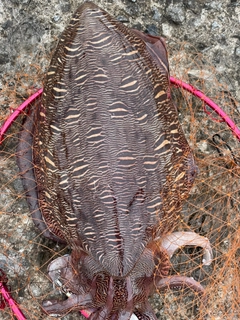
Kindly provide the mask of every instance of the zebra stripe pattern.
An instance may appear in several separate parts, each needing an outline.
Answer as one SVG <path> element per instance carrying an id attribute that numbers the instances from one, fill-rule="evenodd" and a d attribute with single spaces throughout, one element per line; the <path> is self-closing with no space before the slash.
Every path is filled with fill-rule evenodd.
<path id="1" fill-rule="evenodd" d="M 105 271 L 116 277 L 127 275 L 133 268 L 147 244 L 156 237 L 173 229 L 177 221 L 182 201 L 189 191 L 189 171 L 194 163 L 190 149 L 180 126 L 176 110 L 169 96 L 169 80 L 167 54 L 163 46 L 162 59 L 156 59 L 150 44 L 146 44 L 137 31 L 132 31 L 95 5 L 89 3 L 80 7 L 61 37 L 47 75 L 41 106 L 36 110 L 33 154 L 40 206 L 45 220 L 51 231 L 57 235 L 62 235 L 73 249 L 86 252 L 99 262 Z"/>

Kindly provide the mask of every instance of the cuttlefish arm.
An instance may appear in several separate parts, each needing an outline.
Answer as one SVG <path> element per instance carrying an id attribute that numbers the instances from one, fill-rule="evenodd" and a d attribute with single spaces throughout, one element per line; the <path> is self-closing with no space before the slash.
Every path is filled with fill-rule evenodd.
<path id="1" fill-rule="evenodd" d="M 211 246 L 209 240 L 205 237 L 199 235 L 193 232 L 187 232 L 181 231 L 183 232 L 174 232 L 165 236 L 161 238 L 157 238 L 156 241 L 159 240 L 161 247 L 166 250 L 170 259 L 176 251 L 180 248 L 184 246 L 197 246 L 203 248 L 203 259 L 202 261 L 203 265 L 211 265 L 213 255 Z M 174 290 L 187 288 L 191 289 L 200 294 L 204 294 L 204 287 L 198 282 L 192 278 L 184 276 L 172 275 L 174 276 L 169 276 L 161 279 L 155 284 L 159 291 L 164 291 L 168 289 Z"/>
<path id="2" fill-rule="evenodd" d="M 209 265 L 211 264 L 213 255 L 211 246 L 209 241 L 208 238 L 201 236 L 194 232 L 188 232 L 180 231 L 178 232 L 174 232 L 165 236 L 164 237 L 160 239 L 161 238 L 155 239 L 160 241 L 161 247 L 163 247 L 167 252 L 170 258 L 172 257 L 176 250 L 177 250 L 181 247 L 186 246 L 197 246 L 203 248 L 203 259 L 202 261 L 203 265 Z"/>
<path id="3" fill-rule="evenodd" d="M 165 278 L 160 279 L 156 284 L 156 286 L 160 292 L 168 290 L 168 289 L 173 290 L 185 289 L 186 288 L 194 290 L 194 292 L 201 294 L 203 294 L 205 290 L 203 286 L 198 282 L 192 278 L 184 276 L 173 275 Z"/>

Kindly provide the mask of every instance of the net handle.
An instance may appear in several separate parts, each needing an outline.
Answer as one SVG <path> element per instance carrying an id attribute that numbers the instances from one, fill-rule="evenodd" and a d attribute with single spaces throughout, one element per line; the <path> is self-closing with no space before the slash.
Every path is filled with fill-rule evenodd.
<path id="1" fill-rule="evenodd" d="M 12 124 L 23 111 L 32 103 L 38 98 L 42 95 L 43 89 L 40 89 L 26 100 L 16 109 L 14 111 L 6 120 L 0 129 L 0 145 L 4 138 L 4 136 L 5 134 Z"/>
<path id="2" fill-rule="evenodd" d="M 180 87 L 189 92 L 193 95 L 199 98 L 205 103 L 220 116 L 225 123 L 230 127 L 233 133 L 237 138 L 240 142 L 240 131 L 236 124 L 233 121 L 221 108 L 202 92 L 191 85 L 173 77 L 170 77 L 170 83 L 177 87 Z"/>
<path id="3" fill-rule="evenodd" d="M 1 268 L 0 270 L 0 297 L 2 296 L 4 300 L 4 304 L 2 304 L 3 309 L 5 308 L 6 304 L 10 307 L 15 316 L 18 320 L 26 320 L 26 318 L 18 305 L 12 297 L 10 293 L 7 284 L 6 286 L 7 280 L 5 274 Z"/>

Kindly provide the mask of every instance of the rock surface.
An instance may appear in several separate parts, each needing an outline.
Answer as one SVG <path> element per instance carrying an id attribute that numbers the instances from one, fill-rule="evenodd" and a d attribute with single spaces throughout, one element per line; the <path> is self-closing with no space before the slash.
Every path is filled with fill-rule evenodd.
<path id="1" fill-rule="evenodd" d="M 218 84 L 230 97 L 225 103 L 227 112 L 230 101 L 235 106 L 234 120 L 240 125 L 240 95 L 240 3 L 236 0 L 174 0 L 152 1 L 140 0 L 100 0 L 94 2 L 128 26 L 156 35 L 162 35 L 166 40 L 169 51 L 170 67 L 173 75 L 192 81 L 196 84 L 204 83 L 204 87 L 214 93 L 218 88 Z M 0 0 L 0 121 L 8 114 L 9 107 L 15 107 L 38 88 L 42 87 L 43 76 L 48 66 L 53 49 L 56 45 L 59 34 L 63 31 L 73 13 L 83 1 L 71 0 Z M 46 276 L 46 267 L 51 259 L 67 252 L 64 248 L 41 237 L 33 226 L 24 197 L 20 179 L 16 168 L 13 150 L 17 138 L 13 138 L 5 143 L 0 155 L 0 268 L 7 272 L 12 289 L 14 298 L 19 302 L 23 311 L 28 319 L 52 319 L 41 314 L 41 300 L 56 294 Z M 157 316 L 162 319 L 177 319 L 164 315 L 162 302 L 158 295 L 153 298 Z M 12 319 L 10 309 L 0 310 L 0 319 L 7 320 Z M 209 153 L 212 149 L 207 146 L 205 140 L 197 146 L 202 152 Z M 191 124 L 190 116 L 182 119 L 184 127 L 188 131 Z M 79 314 L 75 313 L 63 317 L 64 320 L 79 319 Z M 180 315 L 179 319 L 195 319 L 194 313 L 191 317 L 188 313 Z M 174 316 L 174 308 L 171 304 L 175 297 L 169 297 L 168 302 Z M 209 89 L 214 82 L 213 92 Z M 208 126 L 212 125 L 209 119 Z M 232 147 L 236 146 L 233 141 Z"/>

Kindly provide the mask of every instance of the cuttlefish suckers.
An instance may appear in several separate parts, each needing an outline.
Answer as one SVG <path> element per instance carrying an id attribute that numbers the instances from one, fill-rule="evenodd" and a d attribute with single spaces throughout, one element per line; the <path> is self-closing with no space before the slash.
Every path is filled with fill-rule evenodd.
<path id="1" fill-rule="evenodd" d="M 194 180 L 196 168 L 192 153 L 180 126 L 176 109 L 172 103 L 169 88 L 169 71 L 166 47 L 163 40 L 128 28 L 93 3 L 86 2 L 78 9 L 60 39 L 47 74 L 42 101 L 34 111 L 33 148 L 34 178 L 37 188 L 38 202 L 43 222 L 53 236 L 67 242 L 72 249 L 72 256 L 59 258 L 57 264 L 52 263 L 49 271 L 52 278 L 56 277 L 53 266 L 59 269 L 62 281 L 66 282 L 72 293 L 66 302 L 45 304 L 44 307 L 47 313 L 61 313 L 74 309 L 89 308 L 93 311 L 91 319 L 129 319 L 134 311 L 142 319 L 156 319 L 146 301 L 150 292 L 154 289 L 153 281 L 160 280 L 167 276 L 170 265 L 167 245 L 155 245 L 162 238 L 168 240 L 177 224 L 182 202 L 187 197 Z M 193 240 L 194 236 L 202 238 L 190 232 L 187 238 Z"/>

